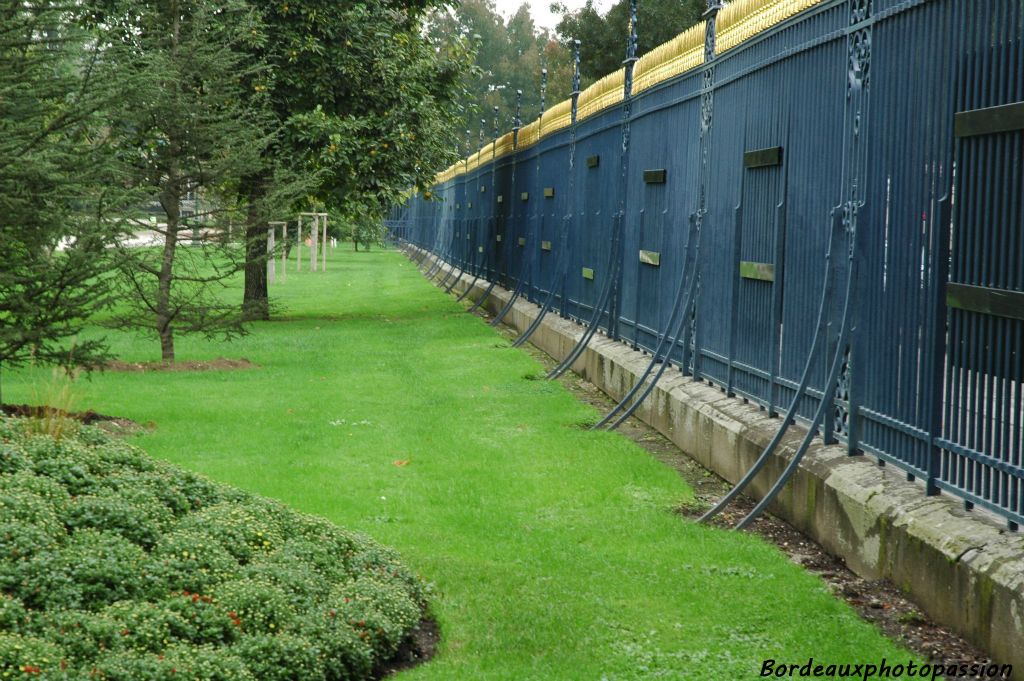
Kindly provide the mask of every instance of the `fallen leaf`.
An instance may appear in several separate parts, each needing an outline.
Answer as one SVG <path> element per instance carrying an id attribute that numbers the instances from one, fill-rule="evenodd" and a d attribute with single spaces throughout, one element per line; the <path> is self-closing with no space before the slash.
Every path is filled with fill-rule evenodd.
<path id="1" fill-rule="evenodd" d="M 397 467 L 403 467 L 407 466 L 410 462 L 410 461 L 411 460 L 408 459 L 404 460 L 397 460 L 393 461 L 393 465 Z"/>

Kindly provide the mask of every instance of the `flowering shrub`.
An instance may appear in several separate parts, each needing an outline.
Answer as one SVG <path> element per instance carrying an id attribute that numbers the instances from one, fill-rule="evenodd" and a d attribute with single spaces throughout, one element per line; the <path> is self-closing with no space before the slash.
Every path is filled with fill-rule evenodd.
<path id="1" fill-rule="evenodd" d="M 325 678 L 325 669 L 316 649 L 310 647 L 305 639 L 285 633 L 276 635 L 256 635 L 247 637 L 233 648 L 253 674 L 262 681 L 319 681 Z"/>
<path id="2" fill-rule="evenodd" d="M 114 534 L 87 529 L 76 532 L 62 546 L 38 553 L 29 560 L 19 562 L 15 570 L 16 580 L 12 590 L 28 607 L 36 609 L 70 608 L 95 610 L 115 601 L 147 596 L 153 593 L 155 585 L 141 569 L 145 562 L 146 555 L 143 549 Z"/>
<path id="3" fill-rule="evenodd" d="M 287 596 L 282 590 L 268 582 L 246 579 L 241 579 L 220 585 L 213 592 L 214 600 L 231 613 L 242 633 L 276 633 L 286 630 L 296 618 L 297 612 L 291 605 Z"/>
<path id="4" fill-rule="evenodd" d="M 145 548 L 149 549 L 156 543 L 173 518 L 173 513 L 152 494 L 143 489 L 128 488 L 121 490 L 100 489 L 97 494 L 74 497 L 63 504 L 60 514 L 65 526 L 72 531 L 89 528 L 109 531 Z"/>
<path id="5" fill-rule="evenodd" d="M 26 458 L 22 450 L 18 447 L 6 443 L 0 445 L 0 473 L 13 473 L 26 467 Z"/>
<path id="6" fill-rule="evenodd" d="M 150 554 L 150 570 L 161 579 L 168 590 L 205 593 L 219 582 L 234 578 L 239 566 L 236 560 L 215 540 L 201 531 L 186 529 L 176 529 L 162 537 Z"/>
<path id="7" fill-rule="evenodd" d="M 60 668 L 63 652 L 60 647 L 48 641 L 38 638 L 14 634 L 0 633 L 0 678 L 29 678 L 33 675 Z"/>
<path id="8" fill-rule="evenodd" d="M 352 582 L 335 588 L 328 603 L 336 609 L 339 616 L 349 623 L 360 637 L 369 641 L 377 655 L 382 655 L 385 659 L 395 652 L 408 630 L 415 627 L 420 618 L 419 607 L 401 581 L 381 580 L 375 576 L 361 576 Z"/>
<path id="9" fill-rule="evenodd" d="M 178 527 L 185 529 L 192 529 L 203 532 L 220 543 L 223 548 L 242 564 L 252 561 L 257 555 L 271 553 L 282 544 L 281 530 L 273 518 L 263 516 L 236 502 L 224 502 L 193 513 L 180 521 Z"/>
<path id="10" fill-rule="evenodd" d="M 341 530 L 326 520 L 297 513 L 286 507 L 148 458 L 142 451 L 86 426 L 56 441 L 30 433 L 14 419 L 0 419 L 0 678 L 64 679 L 246 681 L 266 680 L 339 681 L 371 678 L 376 666 L 391 657 L 422 619 L 426 605 L 426 589 L 393 552 L 365 536 Z"/>
<path id="11" fill-rule="evenodd" d="M 8 632 L 19 633 L 24 629 L 28 622 L 28 613 L 20 601 L 12 596 L 3 593 L 0 597 L 0 631 Z"/>
<path id="12" fill-rule="evenodd" d="M 97 678 L 109 681 L 180 681 L 184 679 L 191 681 L 257 681 L 239 658 L 228 651 L 201 647 L 184 648 L 176 645 L 161 653 L 142 653 L 134 651 L 110 653 L 101 656 L 90 669 L 90 678 Z"/>

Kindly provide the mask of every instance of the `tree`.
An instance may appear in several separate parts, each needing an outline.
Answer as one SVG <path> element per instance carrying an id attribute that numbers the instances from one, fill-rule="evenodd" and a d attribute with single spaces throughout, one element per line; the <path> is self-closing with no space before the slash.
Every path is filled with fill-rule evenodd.
<path id="1" fill-rule="evenodd" d="M 9 6 L 0 16 L 0 150 L 0 367 L 34 362 L 92 366 L 106 357 L 102 339 L 74 340 L 91 315 L 109 302 L 109 274 L 114 264 L 109 247 L 123 234 L 120 225 L 106 216 L 123 201 L 113 180 L 113 165 L 98 114 L 112 96 L 98 59 L 98 51 L 88 34 L 74 27 L 78 7 L 41 0 L 25 0 Z"/>
<path id="2" fill-rule="evenodd" d="M 571 12 L 565 5 L 556 2 L 552 7 L 561 17 L 555 31 L 564 39 L 579 38 L 584 46 L 581 58 L 581 72 L 585 86 L 620 68 L 625 55 L 625 48 L 629 27 L 629 0 L 619 0 L 602 16 L 598 11 L 593 0 L 589 0 L 582 8 Z M 637 56 L 641 56 L 699 22 L 706 8 L 706 0 L 645 0 L 638 4 L 638 43 Z"/>
<path id="3" fill-rule="evenodd" d="M 516 90 L 523 91 L 521 116 L 524 124 L 533 120 L 539 115 L 541 70 L 548 69 L 547 107 L 566 98 L 571 94 L 572 58 L 566 43 L 557 42 L 552 35 L 536 27 L 525 3 L 506 21 L 498 14 L 492 0 L 465 0 L 452 12 L 438 12 L 430 20 L 431 35 L 446 35 L 459 34 L 472 37 L 480 45 L 476 51 L 475 68 L 466 84 L 469 103 L 458 124 L 457 137 L 461 147 L 465 142 L 465 131 L 470 129 L 470 148 L 476 149 L 481 118 L 485 120 L 485 139 L 491 139 L 493 107 L 499 108 L 499 131 L 505 132 L 511 129 L 516 105 Z"/>
<path id="4" fill-rule="evenodd" d="M 270 65 L 266 85 L 268 97 L 282 133 L 265 147 L 264 157 L 283 156 L 300 161 L 302 169 L 317 179 L 310 196 L 348 219 L 365 219 L 380 215 L 407 187 L 430 182 L 434 173 L 455 159 L 450 133 L 459 110 L 462 77 L 469 64 L 469 48 L 457 35 L 430 39 L 423 31 L 426 12 L 436 1 L 371 0 L 359 3 L 339 3 L 332 0 L 296 0 L 261 5 L 262 30 L 259 42 L 253 45 L 253 61 Z M 262 316 L 268 315 L 266 281 L 260 264 L 265 257 L 265 216 L 253 215 L 247 224 L 248 262 L 245 272 L 244 308 Z M 255 206 L 266 192 L 263 174 L 259 171 L 244 179 L 245 197 Z"/>
<path id="5" fill-rule="evenodd" d="M 110 0 L 97 20 L 108 29 L 110 39 L 105 54 L 115 73 L 135 79 L 139 86 L 125 93 L 112 117 L 112 135 L 117 141 L 126 184 L 141 198 L 157 201 L 162 220 L 150 227 L 160 236 L 157 248 L 122 248 L 121 271 L 126 292 L 113 322 L 118 326 L 153 331 L 159 338 L 163 362 L 175 361 L 174 337 L 179 333 L 201 333 L 209 337 L 229 338 L 242 333 L 245 318 L 238 306 L 219 294 L 221 285 L 245 265 L 245 251 L 226 238 L 229 222 L 239 222 L 243 212 L 263 209 L 237 204 L 238 188 L 254 168 L 263 168 L 261 154 L 276 132 L 261 79 L 266 71 L 248 57 L 262 34 L 258 14 L 240 0 Z M 265 190 L 260 198 L 264 203 L 272 193 Z"/>

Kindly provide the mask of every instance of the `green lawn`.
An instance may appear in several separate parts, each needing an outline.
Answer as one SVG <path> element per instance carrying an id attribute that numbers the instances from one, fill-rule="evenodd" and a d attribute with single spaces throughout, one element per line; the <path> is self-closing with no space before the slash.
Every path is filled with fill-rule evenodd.
<path id="1" fill-rule="evenodd" d="M 234 372 L 101 374 L 78 386 L 78 407 L 157 424 L 155 430 L 134 440 L 151 454 L 363 531 L 399 549 L 407 561 L 436 587 L 434 610 L 444 632 L 440 654 L 430 663 L 400 675 L 401 680 L 756 679 L 765 657 L 790 662 L 873 662 L 909 657 L 832 596 L 820 580 L 810 576 L 758 538 L 696 526 L 671 512 L 692 493 L 678 475 L 619 434 L 583 430 L 574 425 L 597 414 L 557 384 L 535 379 L 542 367 L 430 283 L 398 252 L 354 253 L 338 250 L 325 273 L 289 272 L 287 283 L 270 289 L 284 309 L 278 321 L 254 325 L 251 335 L 228 345 L 178 338 L 179 360 L 246 356 L 261 368 Z M 10 402 L 29 401 L 48 369 L 4 373 L 4 398 Z M 157 340 L 118 334 L 111 338 L 116 353 L 128 360 L 158 359 Z"/>

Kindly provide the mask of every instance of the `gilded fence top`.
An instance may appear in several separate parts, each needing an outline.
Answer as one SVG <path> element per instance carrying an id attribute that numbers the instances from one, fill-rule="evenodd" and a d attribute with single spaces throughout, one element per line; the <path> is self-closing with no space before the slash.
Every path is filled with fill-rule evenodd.
<path id="1" fill-rule="evenodd" d="M 493 156 L 493 147 L 494 143 L 490 142 L 469 157 L 466 166 L 466 172 L 471 172 L 477 169 L 480 165 L 485 164 L 491 161 Z"/>
<path id="2" fill-rule="evenodd" d="M 513 151 L 513 139 L 514 137 L 512 132 L 507 132 L 496 140 L 495 144 L 495 158 L 501 157 Z"/>
<path id="3" fill-rule="evenodd" d="M 734 0 L 719 13 L 716 25 L 716 53 L 723 52 L 782 22 L 800 12 L 824 0 Z"/>
<path id="4" fill-rule="evenodd" d="M 536 143 L 540 137 L 540 117 L 520 129 L 518 140 L 517 149 L 522 149 L 530 146 Z"/>
<path id="5" fill-rule="evenodd" d="M 701 65 L 704 60 L 704 45 L 706 29 L 706 22 L 701 22 L 680 34 L 673 39 L 648 52 L 638 60 L 634 68 L 633 93 L 637 93 Z"/>
<path id="6" fill-rule="evenodd" d="M 540 137 L 542 138 L 557 131 L 565 128 L 571 125 L 571 115 L 572 103 L 571 98 L 562 101 L 548 109 L 544 114 L 541 120 L 540 131 Z"/>
<path id="7" fill-rule="evenodd" d="M 477 168 L 479 164 L 480 154 L 479 150 L 472 154 L 466 159 L 465 164 L 465 172 L 471 172 Z"/>
<path id="8" fill-rule="evenodd" d="M 464 165 L 462 161 L 460 161 L 450 166 L 446 169 L 438 173 L 435 177 L 435 182 L 438 184 L 442 184 L 451 180 L 457 175 L 457 168 Z"/>
<path id="9" fill-rule="evenodd" d="M 603 77 L 584 90 L 579 96 L 578 105 L 577 120 L 582 120 L 622 101 L 624 84 L 625 72 L 624 68 Z"/>

